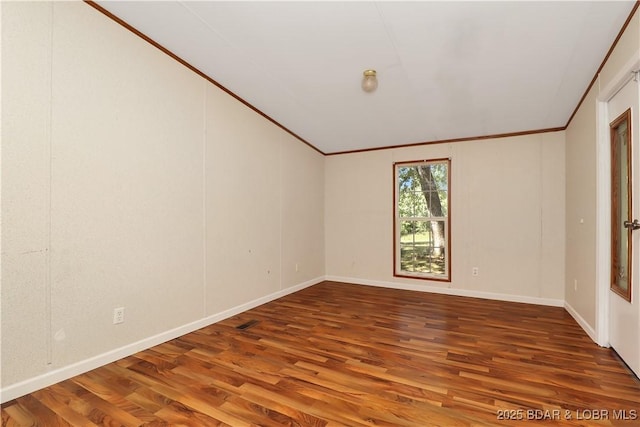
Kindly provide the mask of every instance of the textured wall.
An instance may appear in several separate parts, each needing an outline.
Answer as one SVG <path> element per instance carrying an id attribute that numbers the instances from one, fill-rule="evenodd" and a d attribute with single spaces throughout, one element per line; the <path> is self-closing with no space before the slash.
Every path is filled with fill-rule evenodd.
<path id="1" fill-rule="evenodd" d="M 2 388 L 10 386 L 115 350 L 324 276 L 324 157 L 122 27 L 81 2 L 2 4 L 3 58 L 2 80 Z M 125 306 L 125 324 L 112 324 L 113 308 Z"/>
<path id="2" fill-rule="evenodd" d="M 564 293 L 564 132 L 556 132 L 510 138 L 433 145 L 328 157 L 326 164 L 326 217 L 327 275 L 392 283 L 410 283 L 419 286 L 449 287 L 479 292 L 561 300 Z M 393 162 L 439 158 L 451 158 L 451 185 L 452 283 L 393 278 Z M 480 268 L 478 277 L 472 277 L 472 266 Z"/>

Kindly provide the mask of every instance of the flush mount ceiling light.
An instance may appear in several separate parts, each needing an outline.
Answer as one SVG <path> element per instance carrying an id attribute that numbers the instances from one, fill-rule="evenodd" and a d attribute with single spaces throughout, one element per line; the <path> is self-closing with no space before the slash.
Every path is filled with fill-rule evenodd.
<path id="1" fill-rule="evenodd" d="M 370 93 L 376 90 L 378 86 L 378 83 L 376 75 L 376 71 L 371 69 L 363 71 L 363 79 L 361 84 L 363 91 Z"/>

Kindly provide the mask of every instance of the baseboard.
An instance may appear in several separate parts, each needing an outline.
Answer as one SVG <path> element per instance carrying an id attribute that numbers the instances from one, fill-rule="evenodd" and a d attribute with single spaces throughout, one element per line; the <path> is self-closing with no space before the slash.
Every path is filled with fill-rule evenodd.
<path id="1" fill-rule="evenodd" d="M 141 340 L 79 362 L 66 366 L 9 386 L 0 390 L 0 404 L 73 377 L 175 338 L 241 313 L 245 311 L 316 284 L 324 280 L 397 289 L 418 291 L 505 301 L 563 307 L 567 310 L 593 341 L 597 343 L 595 330 L 585 321 L 572 306 L 563 300 L 487 292 L 403 283 L 369 280 L 350 277 L 330 276 L 320 277 L 295 285 L 204 318 Z"/>
<path id="2" fill-rule="evenodd" d="M 468 290 L 452 288 L 438 287 L 420 284 L 412 284 L 370 280 L 357 278 L 333 276 L 326 276 L 326 280 L 357 284 L 390 288 L 395 289 L 410 290 L 417 291 L 478 298 L 505 301 L 560 307 L 565 307 L 565 301 L 560 299 L 555 299 L 524 296 Z"/>
<path id="3" fill-rule="evenodd" d="M 596 331 L 591 326 L 569 303 L 565 301 L 564 306 L 566 310 L 576 321 L 593 341 L 598 344 L 602 346 L 602 344 L 598 343 Z"/>
<path id="4" fill-rule="evenodd" d="M 8 386 L 0 390 L 0 404 L 89 371 L 165 342 L 241 313 L 245 311 L 316 284 L 324 280 L 324 277 L 319 277 L 300 284 L 280 290 L 276 292 L 187 324 L 112 350 L 79 362 L 56 369 L 35 377 Z"/>

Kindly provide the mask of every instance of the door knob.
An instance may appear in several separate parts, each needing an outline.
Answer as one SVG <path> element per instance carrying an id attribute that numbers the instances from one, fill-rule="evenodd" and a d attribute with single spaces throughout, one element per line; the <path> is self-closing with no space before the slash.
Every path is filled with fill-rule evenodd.
<path id="1" fill-rule="evenodd" d="M 636 219 L 634 219 L 633 222 L 629 221 L 624 221 L 623 225 L 624 225 L 625 228 L 630 228 L 632 231 L 640 229 L 640 222 Z"/>

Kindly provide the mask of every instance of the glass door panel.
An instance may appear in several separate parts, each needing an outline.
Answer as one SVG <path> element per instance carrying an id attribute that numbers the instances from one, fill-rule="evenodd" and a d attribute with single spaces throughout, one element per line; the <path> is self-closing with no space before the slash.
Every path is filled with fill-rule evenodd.
<path id="1" fill-rule="evenodd" d="M 634 223 L 632 223 L 631 176 L 630 110 L 628 110 L 610 124 L 611 130 L 612 189 L 612 230 L 611 285 L 611 289 L 624 298 L 630 301 L 631 279 L 631 256 L 632 252 L 631 235 Z"/>

